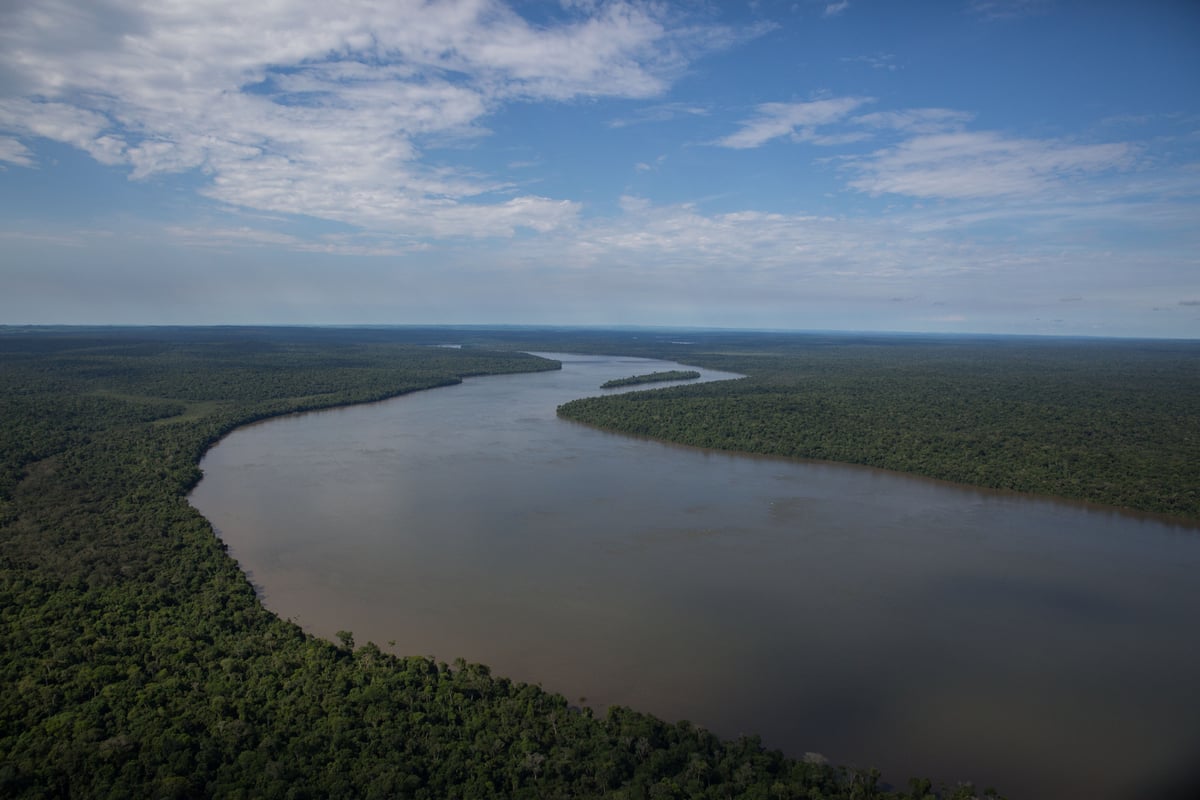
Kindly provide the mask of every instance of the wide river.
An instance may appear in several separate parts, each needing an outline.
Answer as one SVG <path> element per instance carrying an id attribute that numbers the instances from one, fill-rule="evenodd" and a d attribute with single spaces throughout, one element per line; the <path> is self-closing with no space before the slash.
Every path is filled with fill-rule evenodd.
<path id="1" fill-rule="evenodd" d="M 214 525 L 273 611 L 328 639 L 343 628 L 395 652 L 488 663 L 497 674 L 528 681 L 597 707 L 621 703 L 671 720 L 688 719 L 726 737 L 752 732 L 791 755 L 819 751 L 835 762 L 877 767 L 901 785 L 910 774 L 996 787 L 1013 799 L 1154 797 L 1200 785 L 1200 534 L 1197 529 L 1098 508 L 961 487 L 864 468 L 734 455 L 632 439 L 556 419 L 557 404 L 597 393 L 604 380 L 681 366 L 643 359 L 545 354 L 564 361 L 560 372 L 484 377 L 379 403 L 275 419 L 238 430 L 209 451 L 191 501 Z"/>

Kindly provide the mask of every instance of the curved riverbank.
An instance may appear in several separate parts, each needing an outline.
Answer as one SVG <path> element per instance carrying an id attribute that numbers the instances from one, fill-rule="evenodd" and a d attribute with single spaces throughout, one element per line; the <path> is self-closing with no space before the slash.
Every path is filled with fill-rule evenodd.
<path id="1" fill-rule="evenodd" d="M 594 430 L 702 453 L 717 453 L 744 458 L 774 460 L 783 463 L 798 463 L 839 468 L 859 469 L 868 472 L 925 482 L 932 485 L 987 496 L 1050 503 L 1083 511 L 1118 515 L 1136 521 L 1147 521 L 1185 530 L 1190 529 L 1200 532 L 1200 518 L 1145 511 L 1078 498 L 1053 495 L 994 486 L 987 486 L 871 464 L 746 450 L 732 449 L 702 445 L 609 427 L 575 418 L 569 414 L 559 414 L 562 420 Z"/>
<path id="2" fill-rule="evenodd" d="M 562 372 L 491 378 L 368 408 L 349 408 L 256 426 L 224 441 L 205 463 L 217 508 L 202 506 L 264 591 L 268 606 L 329 638 L 349 623 L 360 638 L 389 641 L 446 659 L 459 656 L 598 705 L 630 704 L 669 719 L 690 718 L 725 736 L 752 729 L 792 754 L 819 749 L 835 761 L 876 764 L 901 779 L 905 772 L 978 776 L 1028 797 L 1123 797 L 1123 788 L 1177 768 L 1178 749 L 1192 746 L 1177 714 L 1200 653 L 1163 655 L 1197 609 L 1190 587 L 1198 542 L 1156 522 L 1026 497 L 974 491 L 877 471 L 668 447 L 558 421 L 553 409 L 639 362 L 565 356 Z M 1137 741 L 1080 736 L 1097 712 L 1113 717 L 1104 730 L 1141 730 Z M 1087 766 L 1115 747 L 1104 775 Z M 1098 691 L 1080 691 L 1081 672 Z"/>
<path id="3" fill-rule="evenodd" d="M 487 355 L 445 357 L 395 343 L 390 331 L 256 329 L 57 330 L 7 333 L 0 340 L 6 366 L 0 373 L 0 786 L 4 797 L 365 797 L 432 798 L 471 795 L 515 797 L 645 795 L 673 786 L 692 794 L 850 797 L 876 781 L 858 772 L 786 759 L 753 740 L 721 741 L 711 734 L 619 708 L 602 721 L 572 709 L 563 697 L 495 676 L 479 665 L 390 656 L 373 645 L 337 647 L 266 611 L 209 523 L 182 499 L 206 443 L 242 421 L 410 389 L 478 368 Z"/>
<path id="4" fill-rule="evenodd" d="M 1078 501 L 1155 514 L 1195 526 L 1200 517 L 1200 347 L 1177 343 L 1093 343 L 966 342 L 813 349 L 768 354 L 720 354 L 697 352 L 685 357 L 685 363 L 746 373 L 747 379 L 734 383 L 676 387 L 660 392 L 583 398 L 563 405 L 562 416 L 610 430 L 705 448 L 864 465 L 966 485 Z"/>

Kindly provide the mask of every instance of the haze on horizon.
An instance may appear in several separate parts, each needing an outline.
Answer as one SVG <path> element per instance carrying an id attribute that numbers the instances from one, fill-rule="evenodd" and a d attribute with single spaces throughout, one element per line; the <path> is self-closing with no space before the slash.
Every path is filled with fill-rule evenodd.
<path id="1" fill-rule="evenodd" d="M 1073 0 L 951 0 L 902 4 L 859 0 L 727 3 L 556 2 L 301 0 L 264 5 L 215 0 L 171 4 L 124 0 L 17 0 L 0 8 L 0 323 L 14 324 L 573 324 L 1045 334 L 1198 338 L 1200 329 L 1200 5 L 1184 0 L 1135 3 Z"/>

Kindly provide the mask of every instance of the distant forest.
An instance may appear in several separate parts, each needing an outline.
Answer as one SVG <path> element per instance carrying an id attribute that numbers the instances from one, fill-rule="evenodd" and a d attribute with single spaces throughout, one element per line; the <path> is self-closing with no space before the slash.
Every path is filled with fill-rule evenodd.
<path id="1" fill-rule="evenodd" d="M 990 450 L 1028 430 L 1003 426 L 1022 419 L 1039 438 L 1062 416 L 1072 437 L 1027 441 L 1028 448 L 1049 444 L 1032 484 L 1061 471 L 1064 482 L 1133 481 L 1133 487 L 1112 497 L 1128 504 L 1151 497 L 1167 510 L 1195 514 L 1195 352 L 1123 349 L 1114 367 L 1110 357 L 1034 359 L 965 349 L 958 355 L 885 357 L 878 343 L 714 339 L 692 352 L 640 334 L 518 329 L 52 328 L 0 330 L 0 797 L 442 798 L 923 798 L 935 796 L 930 781 L 916 778 L 901 790 L 882 786 L 877 773 L 786 757 L 751 736 L 725 742 L 686 721 L 673 724 L 618 706 L 600 718 L 554 694 L 490 674 L 486 666 L 393 655 L 346 632 L 331 644 L 266 611 L 210 526 L 186 501 L 204 450 L 238 425 L 275 415 L 373 400 L 457 382 L 464 376 L 555 369 L 558 363 L 515 352 L 524 349 L 663 355 L 749 374 L 746 381 L 636 394 L 563 410 L 565 414 L 633 432 L 713 445 L 862 460 L 920 445 L 924 464 L 997 463 Z M 934 449 L 919 442 L 922 399 L 945 411 L 948 437 Z M 1142 436 L 1142 461 L 1107 466 L 1089 451 L 1124 453 Z M 1003 413 L 1031 375 L 1023 413 Z M 947 799 L 979 796 L 969 784 L 939 790 Z M 1173 482 L 1157 480 L 1173 464 L 1180 470 Z M 462 341 L 461 351 L 426 345 Z"/>
<path id="2" fill-rule="evenodd" d="M 668 343 L 643 350 L 693 365 L 745 374 L 748 378 L 575 400 L 558 408 L 559 416 L 616 431 L 708 448 L 867 465 L 983 487 L 1081 500 L 1200 522 L 1200 342 L 979 337 L 974 338 L 699 334 L 688 348 Z"/>

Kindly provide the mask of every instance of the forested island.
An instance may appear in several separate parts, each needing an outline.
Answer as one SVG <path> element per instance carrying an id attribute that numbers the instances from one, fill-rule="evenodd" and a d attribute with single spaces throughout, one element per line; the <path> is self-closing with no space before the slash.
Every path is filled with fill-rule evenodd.
<path id="1" fill-rule="evenodd" d="M 599 387 L 605 389 L 652 383 L 687 380 L 693 380 L 699 378 L 701 374 L 697 371 L 691 370 L 667 370 L 606 381 Z"/>
<path id="2" fill-rule="evenodd" d="M 789 759 L 752 736 L 725 741 L 687 722 L 670 723 L 617 706 L 600 718 L 545 690 L 492 675 L 486 666 L 393 654 L 344 632 L 335 645 L 267 611 L 208 523 L 185 501 L 205 449 L 239 425 L 276 415 L 370 401 L 458 382 L 466 376 L 555 369 L 559 364 L 515 351 L 523 349 L 598 351 L 621 345 L 642 353 L 659 346 L 617 336 L 557 331 L 457 331 L 462 350 L 427 346 L 447 339 L 447 329 L 141 328 L 0 328 L 0 795 L 7 797 L 571 797 L 924 798 L 933 795 L 929 780 L 912 780 L 907 789 L 889 790 L 874 772 L 833 766 L 818 758 Z M 760 365 L 780 362 L 709 354 L 702 361 L 737 366 L 765 396 L 795 385 Z M 663 436 L 683 433 L 654 423 L 654 413 L 629 424 Z M 662 398 L 674 415 L 700 395 L 671 393 Z M 1190 412 L 1196 394 L 1167 397 L 1172 413 Z M 942 798 L 979 797 L 969 784 L 941 790 Z M 633 408 L 649 408 L 652 401 L 637 393 Z M 1174 432 L 1195 422 L 1175 420 Z"/>

